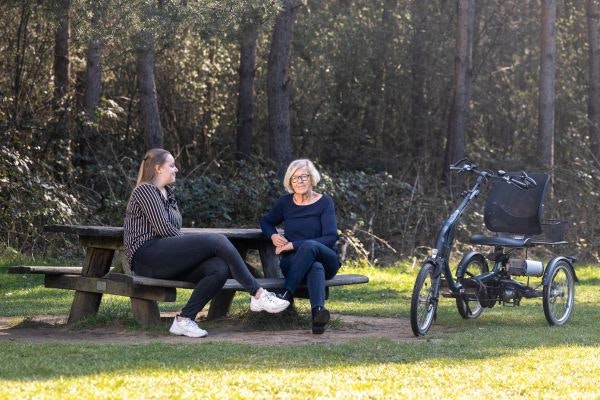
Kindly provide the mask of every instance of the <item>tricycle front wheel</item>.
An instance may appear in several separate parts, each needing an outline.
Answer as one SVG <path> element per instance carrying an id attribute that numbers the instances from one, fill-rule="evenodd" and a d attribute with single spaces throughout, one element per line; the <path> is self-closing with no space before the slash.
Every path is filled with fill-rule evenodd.
<path id="1" fill-rule="evenodd" d="M 543 292 L 543 305 L 545 317 L 550 325 L 564 325 L 568 320 L 572 312 L 574 304 L 574 277 L 572 267 L 566 261 L 562 260 L 557 262 L 552 270 L 550 279 L 548 284 L 544 285 Z"/>
<path id="2" fill-rule="evenodd" d="M 411 301 L 410 317 L 412 330 L 415 336 L 421 336 L 425 335 L 431 326 L 434 320 L 437 307 L 437 300 L 434 296 L 434 288 L 435 280 L 434 276 L 435 270 L 435 266 L 427 261 L 421 268 L 417 276 L 413 289 Z"/>

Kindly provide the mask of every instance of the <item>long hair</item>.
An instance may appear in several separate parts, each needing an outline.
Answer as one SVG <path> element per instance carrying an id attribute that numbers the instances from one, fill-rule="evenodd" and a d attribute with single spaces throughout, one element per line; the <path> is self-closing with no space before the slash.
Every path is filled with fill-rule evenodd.
<path id="1" fill-rule="evenodd" d="M 143 183 L 147 182 L 151 182 L 154 178 L 156 173 L 156 168 L 161 165 L 165 163 L 167 158 L 170 154 L 168 151 L 160 148 L 154 148 L 147 151 L 142 161 L 139 169 L 136 187 Z"/>

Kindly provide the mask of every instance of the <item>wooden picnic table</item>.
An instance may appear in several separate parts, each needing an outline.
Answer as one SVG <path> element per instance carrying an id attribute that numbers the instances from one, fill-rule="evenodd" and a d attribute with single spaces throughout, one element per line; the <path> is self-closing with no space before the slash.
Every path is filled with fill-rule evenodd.
<path id="1" fill-rule="evenodd" d="M 74 225 L 46 225 L 43 231 L 77 235 L 81 244 L 85 247 L 85 259 L 80 267 L 49 266 L 18 266 L 9 268 L 9 273 L 33 273 L 45 275 L 44 281 L 45 287 L 52 288 L 75 290 L 75 295 L 71 307 L 68 320 L 69 324 L 97 314 L 104 293 L 109 294 L 130 297 L 134 318 L 143 325 L 153 325 L 161 323 L 157 301 L 176 301 L 176 288 L 193 289 L 196 284 L 189 282 L 165 280 L 138 276 L 132 273 L 123 252 L 123 227 Z M 284 280 L 279 265 L 279 258 L 270 239 L 265 236 L 260 229 L 236 228 L 182 228 L 182 234 L 211 233 L 221 233 L 230 239 L 244 260 L 249 250 L 257 250 L 260 258 L 263 277 L 258 279 L 260 285 L 266 289 L 282 288 Z M 223 316 L 227 314 L 236 291 L 243 290 L 242 286 L 234 279 L 228 279 L 222 290 L 211 300 L 207 318 L 211 319 Z M 368 283 L 368 277 L 354 274 L 338 275 L 326 282 L 326 287 L 353 284 Z M 114 259 L 117 252 L 121 254 L 121 268 L 110 268 L 115 264 Z"/>
<path id="2" fill-rule="evenodd" d="M 81 244 L 85 247 L 85 257 L 81 270 L 81 275 L 75 276 L 59 274 L 47 274 L 45 282 L 47 287 L 70 289 L 76 290 L 69 316 L 69 323 L 76 322 L 97 313 L 104 293 L 123 295 L 131 297 L 133 313 L 145 323 L 152 323 L 157 321 L 146 321 L 150 315 L 157 316 L 157 301 L 175 301 L 175 288 L 159 288 L 151 286 L 132 285 L 123 277 L 115 274 L 114 278 L 123 281 L 121 285 L 106 282 L 116 251 L 123 249 L 123 228 L 106 226 L 64 225 L 48 225 L 43 228 L 47 232 L 51 232 L 77 235 Z M 265 278 L 282 278 L 278 257 L 275 253 L 271 240 L 265 236 L 260 229 L 237 228 L 233 229 L 209 228 L 182 228 L 182 234 L 211 233 L 219 233 L 228 237 L 245 260 L 248 250 L 258 250 L 263 272 Z M 230 290 L 221 292 L 210 302 L 209 319 L 224 315 L 228 312 L 235 291 Z M 121 263 L 126 263 L 125 257 L 122 257 Z"/>

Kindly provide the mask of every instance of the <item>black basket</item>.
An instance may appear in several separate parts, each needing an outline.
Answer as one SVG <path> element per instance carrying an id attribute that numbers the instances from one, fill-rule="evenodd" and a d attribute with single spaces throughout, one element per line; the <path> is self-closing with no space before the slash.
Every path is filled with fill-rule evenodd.
<path id="1" fill-rule="evenodd" d="M 548 220 L 541 223 L 542 230 L 542 234 L 536 237 L 536 239 L 551 243 L 556 242 L 563 242 L 564 240 L 567 224 L 568 223 L 564 221 L 554 220 Z"/>

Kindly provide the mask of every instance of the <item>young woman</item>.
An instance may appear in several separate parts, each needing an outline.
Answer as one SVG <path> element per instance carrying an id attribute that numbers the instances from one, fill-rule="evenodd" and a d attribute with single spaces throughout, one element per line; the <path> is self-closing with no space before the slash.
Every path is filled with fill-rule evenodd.
<path id="1" fill-rule="evenodd" d="M 304 159 L 300 159 L 292 162 L 288 167 L 284 179 L 283 184 L 288 193 L 277 200 L 268 214 L 261 219 L 260 224 L 263 231 L 272 241 L 276 248 L 276 253 L 281 255 L 280 264 L 285 280 L 284 290 L 278 297 L 291 301 L 295 290 L 303 281 L 307 284 L 312 311 L 312 333 L 322 334 L 330 318 L 329 311 L 324 307 L 325 297 L 325 280 L 334 277 L 340 268 L 339 258 L 335 247 L 338 237 L 334 203 L 330 196 L 318 193 L 313 190 L 320 180 L 320 175 L 311 161 Z M 280 224 L 284 224 L 284 235 L 279 234 L 275 228 Z"/>
<path id="2" fill-rule="evenodd" d="M 274 294 L 260 287 L 248 270 L 245 263 L 233 245 L 224 235 L 208 233 L 183 235 L 180 231 L 182 220 L 173 192 L 169 185 L 175 183 L 177 170 L 174 158 L 168 151 L 161 149 L 151 149 L 145 155 L 139 170 L 137 184 L 130 197 L 124 221 L 124 244 L 126 255 L 135 274 L 155 278 L 187 281 L 197 283 L 190 298 L 180 314 L 175 317 L 169 332 L 174 334 L 195 337 L 203 337 L 208 334 L 195 323 L 196 314 L 221 290 L 230 273 L 251 295 L 250 310 L 255 311 L 266 311 L 270 313 L 279 313 L 289 306 L 289 301 L 277 298 Z"/>

